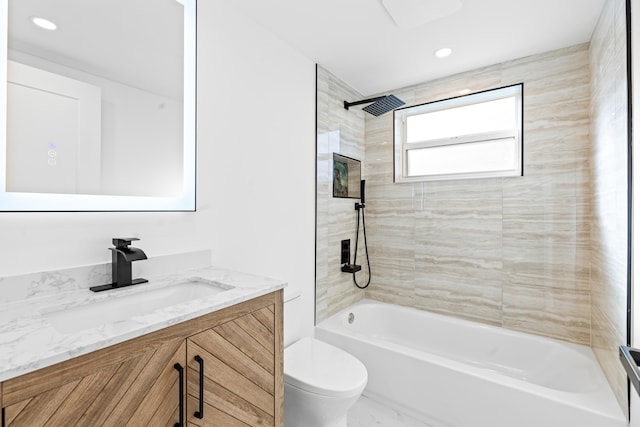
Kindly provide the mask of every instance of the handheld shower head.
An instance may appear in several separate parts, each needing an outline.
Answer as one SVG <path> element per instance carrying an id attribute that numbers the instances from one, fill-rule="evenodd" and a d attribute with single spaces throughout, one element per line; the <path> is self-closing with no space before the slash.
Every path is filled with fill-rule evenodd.
<path id="1" fill-rule="evenodd" d="M 368 103 L 372 104 L 363 108 L 363 110 L 377 117 L 395 109 L 405 104 L 402 100 L 391 94 L 391 95 L 382 96 L 374 98 L 366 99 L 361 101 L 351 102 L 344 101 L 344 107 L 347 111 L 352 106 Z"/>

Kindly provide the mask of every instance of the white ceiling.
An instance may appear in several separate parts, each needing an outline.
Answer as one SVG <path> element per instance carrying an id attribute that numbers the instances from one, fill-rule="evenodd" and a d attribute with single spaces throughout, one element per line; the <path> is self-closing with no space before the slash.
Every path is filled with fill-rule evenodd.
<path id="1" fill-rule="evenodd" d="M 246 14 L 289 44 L 342 79 L 364 96 L 383 92 L 476 68 L 584 42 L 589 40 L 605 0 L 232 0 Z M 178 2 L 169 0 L 10 0 L 10 43 L 43 57 L 60 58 L 68 64 L 158 93 L 181 91 L 182 67 L 174 58 L 181 55 L 182 29 Z M 43 15 L 57 22 L 61 29 L 52 33 L 36 28 L 28 22 L 28 16 Z M 445 59 L 436 59 L 432 52 L 444 46 L 453 48 L 453 54 Z M 395 22 L 385 7 L 396 12 Z"/>
<path id="2" fill-rule="evenodd" d="M 155 93 L 178 98 L 182 97 L 183 79 L 183 6 L 175 0 L 9 0 L 9 47 L 51 61 Z M 57 31 L 47 31 L 33 25 L 29 19 L 33 16 L 46 18 L 58 24 Z"/>
<path id="3" fill-rule="evenodd" d="M 451 0 L 453 13 L 418 26 L 411 20 L 402 28 L 398 27 L 383 5 L 383 0 L 233 0 L 246 14 L 308 57 L 336 75 L 365 96 L 380 93 L 445 76 L 521 57 L 582 43 L 589 40 L 605 0 Z M 410 18 L 407 8 L 416 8 L 416 15 L 432 9 L 435 13 L 448 10 L 441 0 L 394 0 L 393 5 L 402 9 L 401 18 Z M 453 54 L 445 59 L 435 59 L 433 52 L 442 47 L 453 48 Z M 424 16 L 419 22 L 429 21 L 430 17 Z M 402 8 L 402 1 L 407 3 L 406 8 Z M 429 2 L 439 3 L 424 7 Z M 461 7 L 456 7 L 455 3 L 462 3 Z"/>

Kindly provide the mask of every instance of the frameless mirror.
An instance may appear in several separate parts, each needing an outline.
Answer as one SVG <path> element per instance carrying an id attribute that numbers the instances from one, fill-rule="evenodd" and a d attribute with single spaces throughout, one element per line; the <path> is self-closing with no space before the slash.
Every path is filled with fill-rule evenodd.
<path id="1" fill-rule="evenodd" d="M 195 180 L 196 0 L 12 0 L 1 0 L 3 4 L 2 17 L 9 31 L 3 35 L 1 56 L 6 63 L 1 72 L 7 84 L 2 86 L 0 155 L 0 211 L 195 211 Z"/>

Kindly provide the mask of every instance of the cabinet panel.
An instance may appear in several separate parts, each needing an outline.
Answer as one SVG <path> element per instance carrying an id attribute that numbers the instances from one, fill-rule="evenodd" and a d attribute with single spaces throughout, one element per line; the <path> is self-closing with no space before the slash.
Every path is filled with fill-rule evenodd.
<path id="1" fill-rule="evenodd" d="M 247 378 L 244 372 L 240 373 L 227 365 L 212 354 L 204 350 L 191 342 L 188 352 L 188 358 L 191 359 L 191 356 L 200 355 L 204 361 L 204 371 L 205 391 L 208 385 L 212 386 L 212 382 L 222 386 L 223 384 L 225 389 L 269 415 L 272 416 L 274 404 L 273 390 L 265 390 Z M 199 380 L 198 373 L 198 368 L 190 366 L 188 377 L 188 392 L 197 396 Z"/>
<path id="2" fill-rule="evenodd" d="M 97 368 L 96 372 L 67 382 L 61 386 L 57 384 L 45 391 L 34 396 L 5 407 L 6 427 L 67 426 L 110 426 L 141 425 L 162 425 L 178 422 L 178 407 L 180 399 L 178 387 L 178 374 L 173 367 L 175 362 L 185 364 L 185 344 L 183 340 L 171 342 L 111 365 Z"/>
<path id="3" fill-rule="evenodd" d="M 189 417 L 191 420 L 188 424 L 189 427 L 213 426 L 214 425 L 218 427 L 254 427 L 251 425 L 243 422 L 205 402 L 204 407 L 204 412 L 206 415 L 206 420 Z M 198 408 L 198 402 L 197 398 L 189 394 L 187 396 L 189 408 Z"/>
<path id="4" fill-rule="evenodd" d="M 212 353 L 215 352 L 216 358 L 231 368 L 238 372 L 242 372 L 245 377 L 265 390 L 273 390 L 274 385 L 273 368 L 273 356 L 271 356 L 271 365 L 268 369 L 264 367 L 263 363 L 258 363 L 255 359 L 232 344 L 219 333 L 217 329 L 213 329 L 204 332 L 190 339 L 191 342 L 199 346 L 206 352 Z M 194 360 L 191 357 L 187 360 Z"/>
<path id="5" fill-rule="evenodd" d="M 277 365 L 281 363 L 281 354 L 277 350 L 275 337 L 276 325 L 276 309 L 271 305 L 246 314 L 189 338 L 187 344 L 188 382 L 187 390 L 188 398 L 188 421 L 197 426 L 270 426 L 280 425 L 280 394 L 279 384 L 274 377 Z M 204 416 L 201 420 L 192 415 L 199 404 L 199 366 L 195 359 L 196 354 L 204 359 Z"/>
<path id="6" fill-rule="evenodd" d="M 177 363 L 186 368 L 186 342 L 182 343 L 172 354 L 167 351 L 160 354 L 157 361 L 148 364 L 143 372 L 127 391 L 118 406 L 120 414 L 119 418 L 110 417 L 107 424 L 113 419 L 113 425 L 139 426 L 143 425 L 154 426 L 161 426 L 171 422 L 179 422 L 179 409 L 180 401 L 184 401 L 184 397 L 179 394 L 179 373 L 173 366 Z"/>

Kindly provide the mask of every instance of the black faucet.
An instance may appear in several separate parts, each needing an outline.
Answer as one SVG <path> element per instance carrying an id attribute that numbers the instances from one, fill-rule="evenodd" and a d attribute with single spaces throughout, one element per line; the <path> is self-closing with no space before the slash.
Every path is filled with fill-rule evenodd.
<path id="1" fill-rule="evenodd" d="M 108 248 L 112 253 L 112 283 L 98 286 L 90 287 L 90 291 L 97 292 L 124 287 L 148 282 L 148 280 L 143 278 L 139 278 L 132 280 L 132 267 L 131 263 L 135 261 L 147 259 L 146 255 L 141 249 L 129 246 L 131 242 L 139 240 L 138 238 L 112 238 L 115 248 Z"/>

